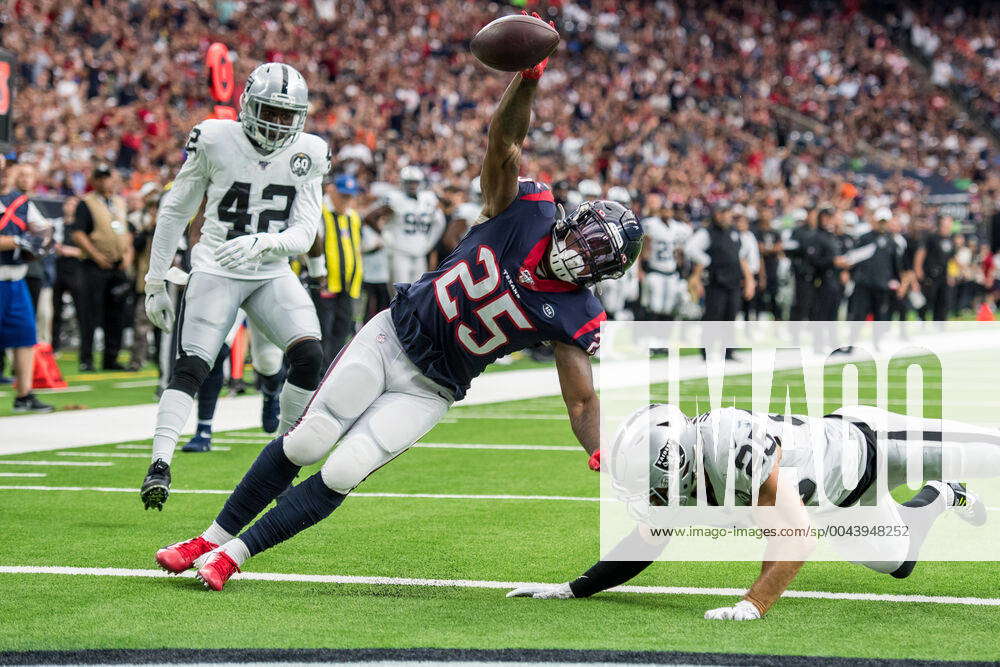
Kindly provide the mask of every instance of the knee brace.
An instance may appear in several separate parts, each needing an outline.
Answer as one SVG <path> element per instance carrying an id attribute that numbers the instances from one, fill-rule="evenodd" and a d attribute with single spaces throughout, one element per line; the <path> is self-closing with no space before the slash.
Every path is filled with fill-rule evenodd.
<path id="1" fill-rule="evenodd" d="M 182 354 L 177 360 L 168 388 L 181 391 L 192 397 L 196 394 L 210 371 L 208 363 L 195 355 Z"/>
<path id="2" fill-rule="evenodd" d="M 285 352 L 289 365 L 287 381 L 296 386 L 309 391 L 315 390 L 318 386 L 323 374 L 323 353 L 321 344 L 319 340 L 311 338 L 299 341 L 288 347 Z"/>
<path id="3" fill-rule="evenodd" d="M 283 450 L 286 457 L 296 465 L 304 467 L 318 462 L 332 447 L 339 439 L 342 434 L 343 429 L 340 423 L 319 412 L 312 411 L 305 414 L 296 426 L 284 436 Z"/>

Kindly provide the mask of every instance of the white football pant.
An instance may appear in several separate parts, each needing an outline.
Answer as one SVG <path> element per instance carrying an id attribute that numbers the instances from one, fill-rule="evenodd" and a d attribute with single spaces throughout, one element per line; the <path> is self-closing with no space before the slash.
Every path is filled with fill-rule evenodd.
<path id="1" fill-rule="evenodd" d="M 298 424 L 285 436 L 283 450 L 295 465 L 308 466 L 329 455 L 321 470 L 322 479 L 329 489 L 347 494 L 373 472 L 407 450 L 443 417 L 453 402 L 451 392 L 424 376 L 405 354 L 396 335 L 389 310 L 384 310 L 370 320 L 342 351 L 331 366 Z"/>

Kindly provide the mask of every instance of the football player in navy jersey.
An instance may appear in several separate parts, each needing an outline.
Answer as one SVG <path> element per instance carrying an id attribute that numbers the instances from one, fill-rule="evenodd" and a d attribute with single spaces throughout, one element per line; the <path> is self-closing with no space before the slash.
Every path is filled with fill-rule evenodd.
<path id="1" fill-rule="evenodd" d="M 599 447 L 599 413 L 589 357 L 597 352 L 603 308 L 587 286 L 602 280 L 621 277 L 640 253 L 644 231 L 632 211 L 612 201 L 585 202 L 566 216 L 555 203 L 548 185 L 518 177 L 522 145 L 529 126 L 532 102 L 546 61 L 515 75 L 492 117 L 481 177 L 484 214 L 437 269 L 408 284 L 396 284 L 397 296 L 388 309 L 371 319 L 335 360 L 298 424 L 264 448 L 210 527 L 198 537 L 158 550 L 156 560 L 173 573 L 197 566 L 197 576 L 208 587 L 218 591 L 246 559 L 289 538 L 328 516 L 364 478 L 408 449 L 444 416 L 453 402 L 464 397 L 472 379 L 500 357 L 542 341 L 553 341 L 558 375 L 573 431 L 588 455 Z M 300 470 L 327 457 L 322 469 L 296 486 L 245 532 L 244 528 L 295 479 Z"/>

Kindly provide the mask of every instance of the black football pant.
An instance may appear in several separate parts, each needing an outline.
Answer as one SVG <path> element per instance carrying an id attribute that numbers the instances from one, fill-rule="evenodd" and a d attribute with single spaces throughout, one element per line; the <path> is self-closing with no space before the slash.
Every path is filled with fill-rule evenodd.
<path id="1" fill-rule="evenodd" d="M 82 263 L 83 289 L 81 293 L 81 308 L 79 316 L 81 330 L 80 363 L 93 363 L 93 342 L 96 329 L 100 326 L 104 332 L 104 345 L 103 366 L 108 367 L 116 363 L 121 348 L 122 334 L 129 317 L 129 300 L 131 293 L 131 286 L 125 273 L 119 269 L 102 269 L 88 259 Z"/>
<path id="2" fill-rule="evenodd" d="M 948 315 L 950 306 L 950 296 L 951 288 L 949 287 L 945 278 L 943 276 L 926 280 L 922 285 L 922 292 L 927 302 L 925 306 L 920 313 L 921 319 L 925 319 L 928 314 L 932 315 L 934 321 L 945 321 Z"/>
<path id="3" fill-rule="evenodd" d="M 740 287 L 728 287 L 710 284 L 705 291 L 705 306 L 702 321 L 735 321 L 737 315 L 740 311 L 742 303 L 742 296 Z"/>
<path id="4" fill-rule="evenodd" d="M 813 314 L 814 306 L 817 295 L 817 290 L 814 278 L 796 275 L 795 280 L 795 285 L 794 296 L 790 314 L 790 320 L 795 321 L 802 321 L 809 320 Z"/>
<path id="5" fill-rule="evenodd" d="M 320 325 L 324 358 L 323 362 L 324 370 L 331 364 L 346 343 L 347 339 L 354 333 L 353 300 L 347 292 L 323 295 L 318 290 L 310 290 Z"/>
<path id="6" fill-rule="evenodd" d="M 876 321 L 887 321 L 889 317 L 890 307 L 893 296 L 892 291 L 886 288 L 878 288 L 865 285 L 857 284 L 851 299 L 851 308 L 850 319 L 854 321 L 864 321 L 870 313 Z"/>

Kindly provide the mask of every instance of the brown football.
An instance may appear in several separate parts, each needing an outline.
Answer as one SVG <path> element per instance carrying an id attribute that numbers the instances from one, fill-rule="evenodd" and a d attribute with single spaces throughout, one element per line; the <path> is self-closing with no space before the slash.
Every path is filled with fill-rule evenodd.
<path id="1" fill-rule="evenodd" d="M 471 41 L 470 48 L 475 57 L 486 65 L 496 70 L 512 72 L 523 70 L 534 66 L 554 52 L 560 40 L 558 32 L 544 21 L 530 16 L 522 15 L 510 15 L 495 20 L 481 29 Z"/>

